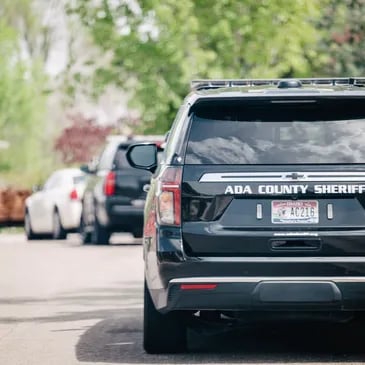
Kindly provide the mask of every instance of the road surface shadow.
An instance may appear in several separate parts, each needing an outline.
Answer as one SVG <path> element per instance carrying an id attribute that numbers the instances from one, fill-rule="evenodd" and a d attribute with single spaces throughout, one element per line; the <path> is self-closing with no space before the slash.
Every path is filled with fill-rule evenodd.
<path id="1" fill-rule="evenodd" d="M 189 332 L 189 352 L 185 354 L 169 355 L 147 355 L 142 348 L 142 313 L 136 316 L 131 313 L 122 317 L 106 319 L 89 328 L 81 337 L 76 347 L 76 355 L 78 360 L 88 362 L 147 364 L 163 364 L 170 363 L 181 364 L 216 363 L 220 364 L 251 363 L 277 363 L 298 362 L 302 363 L 315 362 L 327 363 L 350 362 L 364 362 L 365 354 L 363 331 L 351 325 L 297 324 L 278 324 L 251 325 L 246 328 L 227 331 L 218 331 L 207 333 Z"/>

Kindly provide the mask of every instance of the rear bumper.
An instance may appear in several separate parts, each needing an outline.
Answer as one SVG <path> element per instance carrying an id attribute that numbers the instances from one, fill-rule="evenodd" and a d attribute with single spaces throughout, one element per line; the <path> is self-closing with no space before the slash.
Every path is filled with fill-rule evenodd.
<path id="1" fill-rule="evenodd" d="M 180 229 L 158 227 L 156 241 L 145 238 L 146 280 L 156 308 L 162 312 L 177 310 L 268 311 L 365 311 L 365 256 L 295 257 L 297 256 L 255 257 L 229 256 L 223 257 L 189 257 L 184 250 Z M 186 290 L 180 286 L 185 284 L 217 284 L 214 289 L 196 289 Z"/>
<path id="2" fill-rule="evenodd" d="M 77 201 L 72 201 L 62 206 L 58 207 L 62 224 L 63 228 L 67 230 L 68 231 L 76 231 L 78 228 L 80 223 L 80 219 L 82 210 L 82 206 L 81 202 Z"/>
<path id="3" fill-rule="evenodd" d="M 160 310 L 164 312 L 175 310 L 211 310 L 234 311 L 365 311 L 365 277 L 323 277 L 317 278 L 277 277 L 273 278 L 263 277 L 193 277 L 195 278 L 171 279 L 165 294 L 165 304 Z M 201 284 L 215 284 L 215 288 L 202 289 Z"/>

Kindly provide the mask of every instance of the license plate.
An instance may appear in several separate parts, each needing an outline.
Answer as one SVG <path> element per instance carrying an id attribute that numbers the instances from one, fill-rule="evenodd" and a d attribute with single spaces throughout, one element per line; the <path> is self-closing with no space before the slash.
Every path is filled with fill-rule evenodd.
<path id="1" fill-rule="evenodd" d="M 319 222 L 319 216 L 318 201 L 312 200 L 282 200 L 280 201 L 272 201 L 271 219 L 273 224 L 315 224 Z"/>

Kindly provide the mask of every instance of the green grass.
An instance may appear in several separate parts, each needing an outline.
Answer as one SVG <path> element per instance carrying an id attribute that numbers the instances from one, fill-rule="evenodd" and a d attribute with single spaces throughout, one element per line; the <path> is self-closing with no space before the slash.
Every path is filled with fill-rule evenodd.
<path id="1" fill-rule="evenodd" d="M 24 229 L 23 226 L 12 226 L 10 227 L 0 227 L 0 234 L 15 234 L 24 233 Z"/>

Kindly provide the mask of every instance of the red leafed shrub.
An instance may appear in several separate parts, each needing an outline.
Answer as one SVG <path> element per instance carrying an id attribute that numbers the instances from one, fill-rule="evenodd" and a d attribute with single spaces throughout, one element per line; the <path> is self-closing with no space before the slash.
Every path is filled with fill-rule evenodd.
<path id="1" fill-rule="evenodd" d="M 54 148 L 61 156 L 62 160 L 65 164 L 84 163 L 90 160 L 96 153 L 104 143 L 106 138 L 111 132 L 113 128 L 97 125 L 93 119 L 89 119 L 79 114 L 68 116 L 72 123 L 69 127 L 65 128 L 60 136 L 56 139 Z"/>

